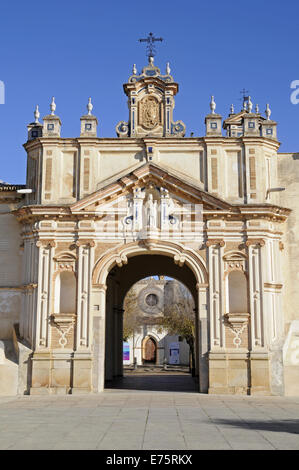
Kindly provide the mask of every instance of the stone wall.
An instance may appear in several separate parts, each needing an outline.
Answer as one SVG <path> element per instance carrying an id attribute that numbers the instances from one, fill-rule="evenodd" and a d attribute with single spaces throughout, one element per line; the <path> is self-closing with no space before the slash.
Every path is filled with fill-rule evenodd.
<path id="1" fill-rule="evenodd" d="M 299 291 L 298 287 L 299 281 L 299 213 L 298 203 L 299 189 L 299 153 L 278 154 L 278 164 L 279 186 L 286 189 L 280 192 L 280 205 L 292 209 L 292 213 L 288 217 L 285 228 L 285 233 L 283 237 L 284 249 L 283 264 L 282 268 L 283 272 L 284 285 L 283 306 L 286 331 L 288 331 L 290 322 L 299 318 L 299 312 L 298 308 L 299 302 Z"/>
<path id="2" fill-rule="evenodd" d="M 299 153 L 278 154 L 278 164 L 279 186 L 286 189 L 280 192 L 280 204 L 293 210 L 286 223 L 286 228 L 283 240 L 283 260 L 282 267 L 284 283 L 283 292 L 283 310 L 285 330 L 285 338 L 282 357 L 284 376 L 284 395 L 299 395 L 299 312 L 298 308 L 299 302 L 299 291 L 298 287 L 299 281 L 299 213 L 298 206 L 299 184 Z"/>
<path id="3" fill-rule="evenodd" d="M 12 337 L 12 328 L 14 323 L 18 323 L 21 307 L 21 298 L 22 292 L 21 288 L 22 268 L 21 262 L 22 260 L 22 255 L 20 231 L 20 226 L 13 215 L 9 212 L 14 208 L 14 204 L 2 203 L 0 206 L 0 256 L 1 260 L 0 267 L 0 339 L 8 339 Z"/>

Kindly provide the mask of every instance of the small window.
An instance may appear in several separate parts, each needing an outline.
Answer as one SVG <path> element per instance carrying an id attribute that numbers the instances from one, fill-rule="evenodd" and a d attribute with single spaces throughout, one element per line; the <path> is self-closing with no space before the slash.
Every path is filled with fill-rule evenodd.
<path id="1" fill-rule="evenodd" d="M 266 131 L 267 136 L 268 135 L 272 135 L 273 133 L 273 129 L 271 128 L 267 128 Z"/>
<path id="2" fill-rule="evenodd" d="M 50 131 L 54 130 L 54 124 L 48 124 L 47 126 L 47 130 L 51 130 Z"/>
<path id="3" fill-rule="evenodd" d="M 210 126 L 211 126 L 211 129 L 217 129 L 217 123 L 216 122 L 212 122 Z"/>
<path id="4" fill-rule="evenodd" d="M 152 154 L 153 152 L 153 148 L 152 147 L 148 147 L 148 153 Z"/>
<path id="5" fill-rule="evenodd" d="M 35 138 L 38 136 L 38 131 L 32 131 L 32 137 Z"/>
<path id="6" fill-rule="evenodd" d="M 248 124 L 248 128 L 255 128 L 255 122 L 249 122 Z"/>
<path id="7" fill-rule="evenodd" d="M 86 123 L 85 126 L 85 130 L 90 131 L 92 129 L 92 125 L 90 123 Z"/>
<path id="8" fill-rule="evenodd" d="M 152 307 L 157 305 L 158 303 L 158 296 L 156 294 L 152 293 L 146 296 L 145 302 L 146 302 L 148 306 Z"/>

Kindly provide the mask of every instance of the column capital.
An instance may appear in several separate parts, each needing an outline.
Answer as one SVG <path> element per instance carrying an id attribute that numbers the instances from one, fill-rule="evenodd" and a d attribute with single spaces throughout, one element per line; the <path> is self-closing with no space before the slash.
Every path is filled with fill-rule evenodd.
<path id="1" fill-rule="evenodd" d="M 206 246 L 209 247 L 215 245 L 219 245 L 220 247 L 224 247 L 225 245 L 225 241 L 222 239 L 208 239 L 206 243 Z"/>
<path id="2" fill-rule="evenodd" d="M 247 248 L 248 247 L 252 245 L 260 245 L 261 247 L 265 245 L 265 243 L 264 239 L 260 238 L 256 239 L 248 239 L 245 244 L 246 244 Z"/>
<path id="3" fill-rule="evenodd" d="M 107 289 L 107 285 L 105 284 L 93 284 L 92 287 L 93 290 L 102 291 L 100 292 L 105 292 Z"/>
<path id="4" fill-rule="evenodd" d="M 198 283 L 196 284 L 196 288 L 199 292 L 199 290 L 203 290 L 207 288 L 209 285 L 208 283 Z"/>
<path id="5" fill-rule="evenodd" d="M 56 247 L 56 243 L 55 240 L 47 240 L 41 239 L 36 242 L 36 246 L 39 248 L 42 247 L 50 247 L 54 248 Z"/>
<path id="6" fill-rule="evenodd" d="M 78 247 L 82 246 L 86 246 L 95 247 L 95 241 L 90 239 L 80 239 L 75 242 L 75 245 Z"/>

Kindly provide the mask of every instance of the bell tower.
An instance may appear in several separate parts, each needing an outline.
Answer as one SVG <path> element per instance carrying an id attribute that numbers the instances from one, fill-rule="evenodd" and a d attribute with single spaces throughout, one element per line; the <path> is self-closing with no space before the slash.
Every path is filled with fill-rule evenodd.
<path id="1" fill-rule="evenodd" d="M 174 98 L 178 91 L 178 85 L 171 76 L 169 63 L 167 63 L 165 74 L 162 74 L 159 68 L 154 65 L 154 48 L 152 44 L 153 41 L 162 40 L 162 38 L 155 39 L 151 32 L 147 39 L 141 39 L 140 42 L 148 42 L 148 65 L 143 68 L 139 75 L 134 63 L 132 74 L 129 78 L 128 82 L 123 85 L 125 93 L 128 97 L 129 117 L 128 122 L 120 121 L 116 127 L 116 132 L 119 137 L 130 137 L 134 138 L 145 137 L 184 137 L 186 129 L 185 124 L 181 121 L 173 122 L 173 111 L 175 103 Z"/>

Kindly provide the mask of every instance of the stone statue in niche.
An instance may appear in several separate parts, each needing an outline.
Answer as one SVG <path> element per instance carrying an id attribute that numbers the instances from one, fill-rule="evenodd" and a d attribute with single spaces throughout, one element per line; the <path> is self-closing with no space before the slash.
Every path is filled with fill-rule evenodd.
<path id="1" fill-rule="evenodd" d="M 153 201 L 153 195 L 149 193 L 148 199 L 146 203 L 146 217 L 147 227 L 150 228 L 157 228 L 157 201 Z"/>
<path id="2" fill-rule="evenodd" d="M 155 127 L 159 122 L 159 105 L 157 101 L 154 97 L 150 96 L 146 96 L 140 103 L 140 124 L 145 127 L 149 129 L 151 129 Z"/>

